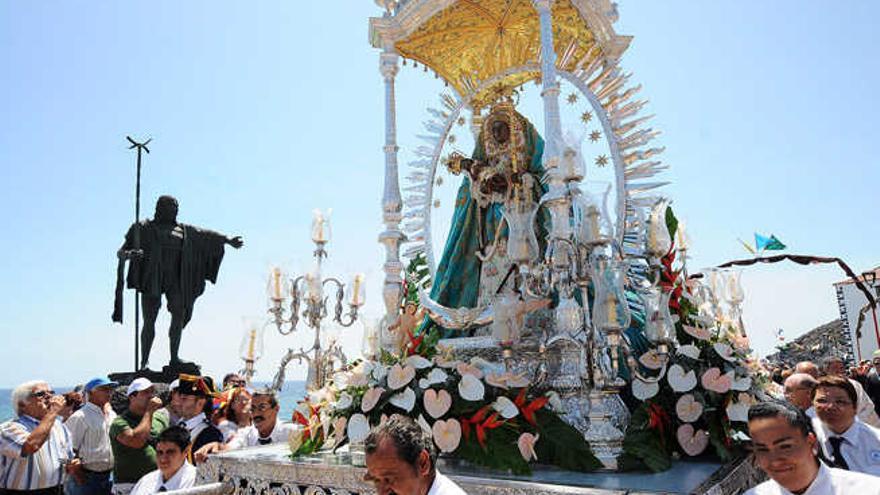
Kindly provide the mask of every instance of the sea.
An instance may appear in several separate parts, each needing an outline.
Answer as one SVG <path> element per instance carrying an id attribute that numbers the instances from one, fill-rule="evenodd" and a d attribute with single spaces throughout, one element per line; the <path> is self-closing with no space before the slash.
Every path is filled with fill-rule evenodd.
<path id="1" fill-rule="evenodd" d="M 280 410 L 279 415 L 281 419 L 290 420 L 292 417 L 293 411 L 298 401 L 302 400 L 305 395 L 305 381 L 289 381 L 284 384 L 279 394 Z M 12 389 L 4 389 L 0 388 L 0 422 L 15 418 L 14 409 L 11 400 Z M 56 393 L 64 393 L 71 390 L 74 387 L 54 387 Z M 268 383 L 254 383 L 254 387 L 268 386 Z"/>

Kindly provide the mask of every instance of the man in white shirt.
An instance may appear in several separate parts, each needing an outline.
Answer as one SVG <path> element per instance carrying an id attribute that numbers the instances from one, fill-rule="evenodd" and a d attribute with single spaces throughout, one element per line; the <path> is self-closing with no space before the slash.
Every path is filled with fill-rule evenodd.
<path id="1" fill-rule="evenodd" d="M 745 495 L 880 495 L 880 480 L 872 476 L 828 467 L 821 463 L 817 456 L 817 438 L 810 429 L 810 421 L 801 410 L 790 404 L 777 401 L 767 401 L 751 407 L 748 414 L 749 434 L 752 440 L 755 459 L 758 465 L 771 479 L 747 491 Z"/>
<path id="2" fill-rule="evenodd" d="M 880 476 L 880 430 L 864 423 L 857 417 L 855 404 L 857 393 L 849 380 L 839 376 L 830 375 L 820 378 L 814 394 L 813 402 L 817 417 L 813 421 L 816 434 L 825 457 L 830 460 L 834 467 Z"/>
<path id="3" fill-rule="evenodd" d="M 132 489 L 131 495 L 151 495 L 162 492 L 190 488 L 195 485 L 197 469 L 186 461 L 186 450 L 190 443 L 189 433 L 185 428 L 178 426 L 170 426 L 159 435 L 156 447 L 157 469 L 143 476 Z"/>
<path id="4" fill-rule="evenodd" d="M 880 418 L 877 414 L 873 402 L 859 382 L 847 377 L 844 361 L 840 357 L 833 356 L 823 359 L 823 369 L 827 375 L 845 377 L 853 386 L 857 395 L 857 399 L 856 408 L 858 417 L 865 423 L 874 427 L 880 428 Z"/>
<path id="5" fill-rule="evenodd" d="M 101 377 L 92 379 L 85 385 L 84 390 L 87 395 L 87 400 L 83 407 L 72 414 L 65 423 L 70 433 L 73 448 L 80 462 L 77 467 L 71 470 L 71 475 L 65 483 L 65 495 L 83 495 L 110 494 L 112 487 L 110 479 L 114 464 L 114 459 L 109 434 L 110 425 L 117 416 L 108 405 L 113 389 L 119 384 Z"/>
<path id="6" fill-rule="evenodd" d="M 198 462 L 203 462 L 207 455 L 217 452 L 255 446 L 282 443 L 287 443 L 289 435 L 296 425 L 278 420 L 278 415 L 280 408 L 275 392 L 270 389 L 258 389 L 253 393 L 251 405 L 253 425 L 240 428 L 234 437 L 227 444 L 219 441 L 206 445 L 195 452 L 194 459 Z"/>
<path id="7" fill-rule="evenodd" d="M 464 491 L 456 484 L 436 469 L 436 451 L 433 441 L 421 427 L 410 418 L 402 416 L 393 416 L 392 418 L 373 429 L 365 441 L 365 446 L 367 474 L 364 479 L 373 483 L 379 495 L 466 495 Z"/>

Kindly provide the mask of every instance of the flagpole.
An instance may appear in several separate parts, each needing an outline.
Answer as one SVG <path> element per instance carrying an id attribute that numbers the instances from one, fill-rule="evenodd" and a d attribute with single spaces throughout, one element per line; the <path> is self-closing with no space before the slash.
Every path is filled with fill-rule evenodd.
<path id="1" fill-rule="evenodd" d="M 140 212 L 140 199 L 142 160 L 142 151 L 150 152 L 146 145 L 151 141 L 151 138 L 141 144 L 135 141 L 129 136 L 125 137 L 132 145 L 128 149 L 137 149 L 136 168 L 135 211 L 135 216 L 134 223 L 136 227 L 134 230 L 134 243 L 133 250 L 138 253 L 140 249 L 140 230 L 139 226 Z M 136 373 L 139 369 L 140 348 L 139 345 L 140 290 L 135 286 L 135 298 L 134 303 L 135 307 L 134 326 L 134 370 Z"/>

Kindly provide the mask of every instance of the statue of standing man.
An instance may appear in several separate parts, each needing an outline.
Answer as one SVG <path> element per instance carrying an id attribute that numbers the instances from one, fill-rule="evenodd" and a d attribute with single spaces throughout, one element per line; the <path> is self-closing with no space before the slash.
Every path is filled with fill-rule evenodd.
<path id="1" fill-rule="evenodd" d="M 130 260 L 126 281 L 128 288 L 140 290 L 144 320 L 140 338 L 142 351 L 139 369 L 146 369 L 155 335 L 155 324 L 161 305 L 161 297 L 165 296 L 171 319 L 169 331 L 171 367 L 189 364 L 179 358 L 179 350 L 182 332 L 191 318 L 195 301 L 204 291 L 206 279 L 215 283 L 224 254 L 224 247 L 227 243 L 238 250 L 244 243 L 240 236 L 230 238 L 216 232 L 177 222 L 178 202 L 173 196 L 162 195 L 157 201 L 154 217 L 132 225 L 126 235 L 124 243 L 117 253 L 119 261 L 114 309 L 112 320 L 119 323 L 123 322 L 123 274 L 125 261 Z"/>

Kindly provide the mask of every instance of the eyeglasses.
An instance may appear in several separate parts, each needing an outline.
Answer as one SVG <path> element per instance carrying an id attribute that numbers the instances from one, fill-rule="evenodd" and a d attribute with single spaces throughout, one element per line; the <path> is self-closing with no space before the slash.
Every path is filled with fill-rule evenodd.
<path id="1" fill-rule="evenodd" d="M 32 392 L 29 396 L 35 398 L 40 399 L 44 399 L 49 398 L 55 394 L 56 393 L 52 390 L 42 390 L 44 391 Z"/>
<path id="2" fill-rule="evenodd" d="M 823 397 L 815 399 L 816 405 L 823 407 L 829 407 L 834 406 L 838 408 L 844 408 L 852 405 L 853 403 L 847 400 L 830 400 Z"/>
<path id="3" fill-rule="evenodd" d="M 267 403 L 263 403 L 256 406 L 253 406 L 253 409 L 259 412 L 263 412 L 274 408 L 275 407 Z"/>

